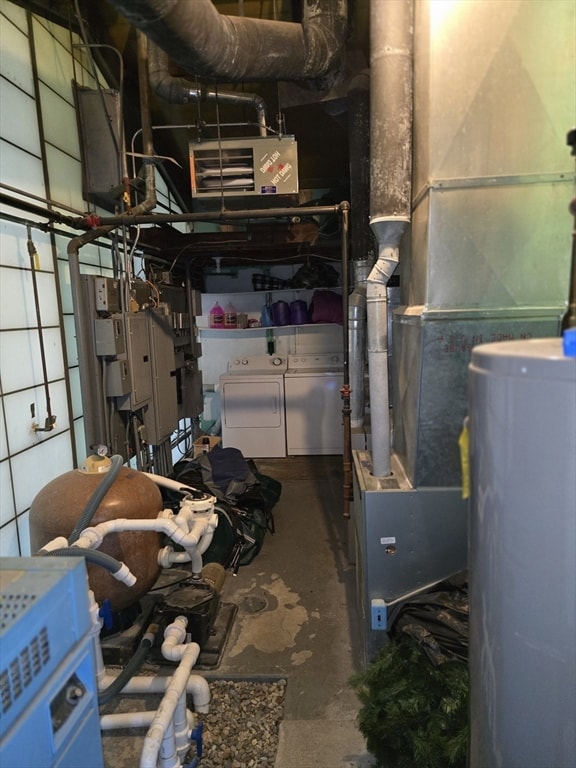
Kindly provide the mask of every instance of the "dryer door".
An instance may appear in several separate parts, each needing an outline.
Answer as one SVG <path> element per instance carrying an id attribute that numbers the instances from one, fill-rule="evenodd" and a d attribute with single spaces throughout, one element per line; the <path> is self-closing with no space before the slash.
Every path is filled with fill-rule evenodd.
<path id="1" fill-rule="evenodd" d="M 229 381 L 224 384 L 222 389 L 223 421 L 228 428 L 259 428 L 280 427 L 283 422 L 283 395 L 278 381 L 247 382 L 241 381 Z"/>
<path id="2" fill-rule="evenodd" d="M 222 413 L 222 435 L 224 447 L 237 447 L 247 458 L 266 457 L 286 457 L 286 443 L 284 409 L 284 390 L 283 379 L 266 377 L 255 381 L 239 377 L 221 381 Z"/>

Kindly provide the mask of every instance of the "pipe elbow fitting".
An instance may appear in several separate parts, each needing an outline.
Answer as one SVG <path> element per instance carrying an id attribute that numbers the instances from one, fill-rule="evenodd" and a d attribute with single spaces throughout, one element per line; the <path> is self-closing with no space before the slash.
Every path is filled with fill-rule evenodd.
<path id="1" fill-rule="evenodd" d="M 179 616 L 164 630 L 164 641 L 161 647 L 162 656 L 170 660 L 178 660 L 181 656 L 181 652 L 176 650 L 186 639 L 187 618 L 183 616 Z"/>
<path id="2" fill-rule="evenodd" d="M 164 636 L 166 637 L 177 636 L 180 641 L 184 639 L 186 634 L 187 622 L 187 618 L 182 615 L 176 617 L 172 623 L 165 629 Z"/>
<path id="3" fill-rule="evenodd" d="M 158 564 L 163 568 L 169 568 L 172 564 L 172 557 L 174 553 L 174 548 L 170 546 L 166 546 L 159 550 L 157 560 Z"/>
<path id="4" fill-rule="evenodd" d="M 126 586 L 131 587 L 135 585 L 137 580 L 134 575 L 126 565 L 127 564 L 122 563 L 121 567 L 116 571 L 112 574 L 114 578 L 125 584 Z"/>
<path id="5" fill-rule="evenodd" d="M 98 549 L 101 545 L 103 543 L 104 535 L 101 530 L 99 530 L 94 527 L 90 527 L 83 529 L 78 539 L 73 546 L 78 546 L 82 548 L 94 549 Z"/>
<path id="6" fill-rule="evenodd" d="M 68 547 L 68 541 L 65 537 L 61 536 L 54 539 L 48 542 L 39 550 L 38 554 L 42 554 L 51 551 Z"/>
<path id="7" fill-rule="evenodd" d="M 210 707 L 211 695 L 209 685 L 206 679 L 199 675 L 194 674 L 190 675 L 186 689 L 191 695 L 194 703 L 194 710 L 199 713 L 205 714 L 209 713 Z"/>

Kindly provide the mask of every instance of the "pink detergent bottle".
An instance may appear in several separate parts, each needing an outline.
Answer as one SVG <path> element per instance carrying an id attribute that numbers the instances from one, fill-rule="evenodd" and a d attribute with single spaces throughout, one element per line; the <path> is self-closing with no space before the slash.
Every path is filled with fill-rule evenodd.
<path id="1" fill-rule="evenodd" d="M 224 327 L 228 329 L 233 329 L 237 328 L 237 313 L 235 308 L 231 302 L 229 302 L 226 307 L 224 314 Z"/>
<path id="2" fill-rule="evenodd" d="M 217 301 L 211 309 L 209 314 L 209 318 L 210 328 L 224 328 L 224 311 Z"/>

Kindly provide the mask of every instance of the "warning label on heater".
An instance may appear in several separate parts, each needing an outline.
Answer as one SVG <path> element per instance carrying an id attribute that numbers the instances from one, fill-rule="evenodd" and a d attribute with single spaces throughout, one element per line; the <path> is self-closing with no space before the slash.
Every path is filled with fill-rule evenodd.
<path id="1" fill-rule="evenodd" d="M 276 194 L 277 192 L 277 187 L 274 185 L 266 185 L 260 187 L 260 193 L 263 194 Z"/>

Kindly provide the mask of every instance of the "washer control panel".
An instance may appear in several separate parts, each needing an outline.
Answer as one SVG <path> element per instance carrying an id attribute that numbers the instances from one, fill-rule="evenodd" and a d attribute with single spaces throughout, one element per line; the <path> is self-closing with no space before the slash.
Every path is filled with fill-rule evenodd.
<path id="1" fill-rule="evenodd" d="M 298 369 L 335 370 L 340 370 L 343 366 L 343 353 L 314 353 L 291 355 L 288 358 L 288 370 Z"/>
<path id="2" fill-rule="evenodd" d="M 240 373 L 269 372 L 273 374 L 281 373 L 287 369 L 287 358 L 279 355 L 259 355 L 255 356 L 234 358 L 228 362 L 228 373 Z"/>

